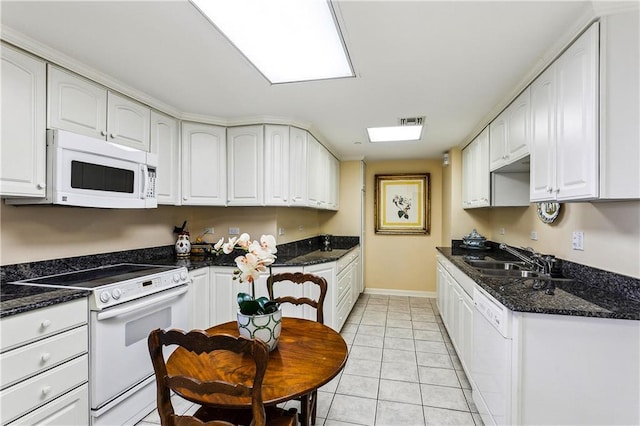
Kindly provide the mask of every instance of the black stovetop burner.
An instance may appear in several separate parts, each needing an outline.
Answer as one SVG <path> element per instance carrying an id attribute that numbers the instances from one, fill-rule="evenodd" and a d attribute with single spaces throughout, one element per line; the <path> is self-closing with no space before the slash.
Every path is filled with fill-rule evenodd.
<path id="1" fill-rule="evenodd" d="M 72 272 L 39 278 L 23 280 L 19 282 L 27 283 L 35 285 L 44 285 L 90 289 L 98 288 L 103 286 L 150 275 L 175 269 L 175 267 L 165 266 L 133 264 L 119 264 L 102 267 Z"/>

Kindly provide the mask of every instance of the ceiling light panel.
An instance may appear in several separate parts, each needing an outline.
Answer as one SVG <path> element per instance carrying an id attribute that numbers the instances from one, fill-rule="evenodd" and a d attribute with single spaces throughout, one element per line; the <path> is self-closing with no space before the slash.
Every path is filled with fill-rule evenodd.
<path id="1" fill-rule="evenodd" d="M 373 128 L 367 128 L 370 142 L 376 143 L 379 142 L 413 141 L 420 140 L 422 132 L 422 125 L 409 125 L 407 126 L 377 127 Z"/>
<path id="2" fill-rule="evenodd" d="M 354 76 L 353 71 L 329 2 L 321 0 L 191 0 L 200 10 L 247 58 L 271 83 L 282 83 L 337 78 Z"/>

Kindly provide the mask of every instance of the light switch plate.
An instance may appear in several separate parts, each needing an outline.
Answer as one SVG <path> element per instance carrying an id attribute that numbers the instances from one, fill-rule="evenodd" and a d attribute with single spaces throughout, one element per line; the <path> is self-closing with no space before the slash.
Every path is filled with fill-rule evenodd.
<path id="1" fill-rule="evenodd" d="M 239 232 L 239 228 L 235 227 L 229 227 L 228 231 L 229 235 L 239 235 L 240 231 Z"/>
<path id="2" fill-rule="evenodd" d="M 575 250 L 584 250 L 584 235 L 583 231 L 574 231 L 572 235 L 572 249 Z"/>

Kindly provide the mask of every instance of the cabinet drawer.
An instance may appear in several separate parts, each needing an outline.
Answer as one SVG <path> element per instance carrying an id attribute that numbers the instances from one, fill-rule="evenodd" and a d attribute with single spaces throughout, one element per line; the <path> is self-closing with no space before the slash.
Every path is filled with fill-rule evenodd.
<path id="1" fill-rule="evenodd" d="M 56 335 L 10 351 L 0 354 L 0 365 L 1 389 L 23 379 L 50 368 L 74 357 L 87 352 L 88 348 L 88 329 L 86 325 L 81 327 Z"/>
<path id="2" fill-rule="evenodd" d="M 0 392 L 0 423 L 4 424 L 52 400 L 87 381 L 88 373 L 88 355 L 82 356 L 8 388 Z"/>
<path id="3" fill-rule="evenodd" d="M 353 268 L 349 267 L 340 274 L 337 279 L 337 290 L 336 292 L 337 296 L 336 300 L 340 301 L 344 296 L 348 292 L 352 289 L 352 285 L 353 277 L 352 269 Z"/>
<path id="4" fill-rule="evenodd" d="M 0 323 L 0 328 L 2 332 L 1 346 L 3 352 L 13 347 L 33 341 L 37 339 L 52 335 L 73 327 L 87 323 L 88 315 L 87 299 L 84 298 L 73 301 L 30 311 L 5 318 Z"/>
<path id="5" fill-rule="evenodd" d="M 349 252 L 337 261 L 337 270 L 338 274 L 343 270 L 353 261 L 358 257 L 359 250 L 358 249 L 354 249 Z"/>
<path id="6" fill-rule="evenodd" d="M 347 294 L 343 299 L 339 301 L 337 308 L 336 315 L 336 329 L 340 330 L 342 327 L 351 310 L 352 304 L 352 298 L 351 294 Z"/>
<path id="7" fill-rule="evenodd" d="M 64 395 L 36 410 L 14 421 L 9 425 L 33 425 L 58 426 L 83 426 L 89 424 L 88 384 L 85 384 Z"/>

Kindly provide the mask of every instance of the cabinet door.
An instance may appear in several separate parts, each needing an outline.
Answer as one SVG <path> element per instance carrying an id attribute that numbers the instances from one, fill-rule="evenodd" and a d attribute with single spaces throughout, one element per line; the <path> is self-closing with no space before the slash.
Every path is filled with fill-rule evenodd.
<path id="1" fill-rule="evenodd" d="M 236 313 L 237 309 L 236 289 L 237 285 L 233 278 L 234 267 L 211 267 L 210 272 L 210 282 L 211 290 L 208 301 L 210 310 L 209 313 L 210 321 L 212 326 L 237 319 Z"/>
<path id="2" fill-rule="evenodd" d="M 473 300 L 461 288 L 460 309 L 460 314 L 459 341 L 460 351 L 458 355 L 468 377 L 472 377 L 470 375 L 473 359 L 473 315 L 474 309 Z"/>
<path id="3" fill-rule="evenodd" d="M 597 135 L 598 99 L 598 53 L 599 31 L 598 22 L 594 24 L 576 40 L 560 57 L 556 62 L 557 82 L 557 182 L 557 200 L 572 200 L 598 198 L 598 139 Z"/>
<path id="4" fill-rule="evenodd" d="M 438 260 L 437 265 L 437 306 L 441 316 L 444 320 L 446 313 L 446 295 L 447 287 L 446 278 L 444 270 L 446 269 L 444 267 Z"/>
<path id="5" fill-rule="evenodd" d="M 507 126 L 507 111 L 505 110 L 491 122 L 489 127 L 490 137 L 490 171 L 493 171 L 504 165 L 506 161 L 506 148 Z"/>
<path id="6" fill-rule="evenodd" d="M 338 303 L 336 291 L 336 262 L 329 262 L 321 264 L 313 265 L 304 267 L 303 272 L 312 274 L 324 277 L 328 285 L 327 294 L 325 298 L 323 310 L 324 324 L 339 332 L 339 328 L 336 317 L 337 311 L 337 303 Z M 316 298 L 320 295 L 316 287 L 311 291 L 306 289 L 308 297 Z M 312 312 L 312 308 L 308 307 L 305 313 L 305 317 L 315 318 L 315 312 Z"/>
<path id="7" fill-rule="evenodd" d="M 158 171 L 156 179 L 156 193 L 159 204 L 180 205 L 180 149 L 178 120 L 159 113 L 155 111 L 151 111 L 151 127 L 150 131 L 151 143 L 151 152 L 158 154 Z"/>
<path id="8" fill-rule="evenodd" d="M 507 165 L 529 154 L 530 136 L 530 90 L 528 86 L 512 103 L 508 108 L 508 121 L 505 158 Z"/>
<path id="9" fill-rule="evenodd" d="M 107 140 L 118 144 L 127 146 L 145 151 L 150 151 L 150 108 L 124 97 L 109 91 L 108 94 L 108 123 L 107 127 L 108 135 Z"/>
<path id="10" fill-rule="evenodd" d="M 473 152 L 473 141 L 471 144 L 465 147 L 462 151 L 462 206 L 464 209 L 473 207 L 472 201 L 473 197 L 473 169 L 474 165 Z"/>
<path id="11" fill-rule="evenodd" d="M 530 202 L 555 200 L 555 151 L 556 147 L 555 118 L 556 114 L 555 107 L 555 64 L 553 64 L 531 84 L 531 127 Z"/>
<path id="12" fill-rule="evenodd" d="M 46 78 L 46 71 L 44 62 L 13 49 L 3 44 L 0 51 L 2 66 L 0 89 L 1 93 L 1 124 L 0 155 L 1 159 L 0 178 L 0 196 L 27 196 L 44 197 L 46 181 L 46 135 L 45 122 L 46 94 L 45 90 Z"/>
<path id="13" fill-rule="evenodd" d="M 290 206 L 307 206 L 308 202 L 307 187 L 307 163 L 308 133 L 304 130 L 294 127 L 290 127 L 290 193 Z"/>
<path id="14" fill-rule="evenodd" d="M 47 127 L 61 129 L 98 138 L 105 139 L 107 135 L 107 89 L 83 78 L 49 65 L 48 70 L 48 100 Z"/>
<path id="15" fill-rule="evenodd" d="M 321 170 L 324 164 L 324 158 L 321 144 L 310 134 L 308 136 L 308 147 L 307 156 L 308 160 L 307 165 L 307 188 L 308 206 L 318 208 L 321 206 L 322 190 L 322 178 L 326 179 L 326 176 L 321 176 Z"/>
<path id="16" fill-rule="evenodd" d="M 475 168 L 475 182 L 474 187 L 477 192 L 477 207 L 486 207 L 490 205 L 490 161 L 489 156 L 490 150 L 489 129 L 487 126 L 476 139 L 477 145 L 475 149 L 475 156 L 474 160 Z"/>
<path id="17" fill-rule="evenodd" d="M 198 205 L 221 206 L 226 205 L 226 131 L 224 127 L 187 122 L 182 122 L 181 152 L 182 198 L 182 205 Z"/>
<path id="18" fill-rule="evenodd" d="M 227 129 L 228 202 L 228 206 L 259 206 L 264 204 L 264 175 L 263 171 L 264 157 L 264 130 L 262 125 L 255 126 L 233 127 Z"/>
<path id="19" fill-rule="evenodd" d="M 328 208 L 331 210 L 337 211 L 339 208 L 340 180 L 340 162 L 333 155 L 329 154 L 330 168 L 330 183 L 328 204 Z"/>
<path id="20" fill-rule="evenodd" d="M 210 315 L 210 302 L 211 298 L 210 293 L 211 289 L 210 282 L 210 268 L 206 267 L 190 271 L 189 274 L 190 280 L 188 293 L 190 314 L 189 325 L 191 329 L 206 329 L 213 325 Z"/>
<path id="21" fill-rule="evenodd" d="M 264 204 L 268 206 L 289 206 L 289 201 L 290 168 L 289 149 L 290 129 L 288 126 L 276 125 L 265 125 L 264 156 Z"/>

